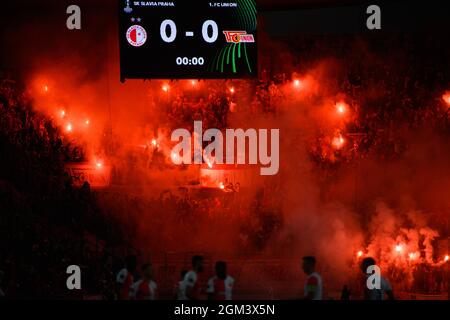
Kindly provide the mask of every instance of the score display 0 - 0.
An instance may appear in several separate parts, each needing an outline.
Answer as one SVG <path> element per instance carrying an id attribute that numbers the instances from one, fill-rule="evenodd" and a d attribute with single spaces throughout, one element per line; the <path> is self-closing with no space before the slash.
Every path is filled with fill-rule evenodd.
<path id="1" fill-rule="evenodd" d="M 122 0 L 119 3 L 119 25 L 121 80 L 130 79 L 144 79 L 167 78 L 173 79 L 194 78 L 242 78 L 255 77 L 257 73 L 257 50 L 256 35 L 257 19 L 256 4 L 254 0 L 239 0 L 227 2 L 194 1 L 190 2 L 184 1 L 158 2 Z"/>

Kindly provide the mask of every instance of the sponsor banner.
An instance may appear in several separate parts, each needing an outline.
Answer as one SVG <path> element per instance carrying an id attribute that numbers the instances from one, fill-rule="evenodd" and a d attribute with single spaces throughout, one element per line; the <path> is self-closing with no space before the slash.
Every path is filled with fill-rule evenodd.
<path id="1" fill-rule="evenodd" d="M 66 163 L 65 168 L 66 172 L 70 175 L 73 181 L 74 186 L 80 187 L 86 182 L 88 182 L 92 188 L 104 188 L 110 186 L 111 182 L 111 167 L 105 166 L 98 167 L 92 164 L 88 163 Z"/>

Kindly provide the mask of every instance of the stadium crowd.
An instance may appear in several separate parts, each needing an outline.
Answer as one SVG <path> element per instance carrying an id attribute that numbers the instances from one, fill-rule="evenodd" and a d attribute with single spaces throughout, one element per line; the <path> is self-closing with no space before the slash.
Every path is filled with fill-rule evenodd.
<path id="1" fill-rule="evenodd" d="M 81 264 L 87 270 L 83 293 L 100 295 L 107 300 L 121 297 L 116 285 L 127 280 L 116 278 L 124 266 L 124 251 L 133 251 L 130 231 L 134 226 L 126 226 L 114 215 L 98 205 L 98 196 L 87 183 L 80 188 L 74 188 L 64 168 L 65 161 L 79 161 L 83 159 L 83 150 L 64 139 L 64 135 L 49 118 L 34 110 L 31 101 L 20 82 L 1 78 L 0 83 L 0 279 L 0 294 L 12 297 L 36 297 L 71 298 L 65 286 L 66 268 L 70 263 Z M 310 144 L 309 152 L 312 160 L 321 168 L 334 168 L 362 157 L 373 156 L 383 159 L 394 159 L 401 156 L 408 147 L 406 136 L 419 128 L 427 128 L 447 137 L 450 133 L 450 106 L 441 98 L 450 83 L 450 71 L 440 69 L 446 62 L 427 59 L 423 48 L 429 48 L 404 37 L 395 37 L 396 45 L 407 47 L 412 54 L 399 65 L 395 61 L 374 60 L 369 66 L 362 66 L 359 58 L 352 59 L 352 49 L 344 40 L 324 46 L 322 41 L 299 41 L 295 45 L 306 68 L 312 65 L 318 52 L 327 57 L 325 50 L 330 50 L 329 55 L 337 58 L 350 56 L 341 60 L 347 71 L 342 78 L 333 79 L 336 90 L 348 98 L 348 105 L 359 115 L 355 120 L 341 128 L 344 136 L 352 142 L 350 148 L 330 149 L 329 137 L 320 134 Z M 181 92 L 167 105 L 168 122 L 175 127 L 179 127 L 199 117 L 207 123 L 208 127 L 226 128 L 230 114 L 235 106 L 234 91 L 242 90 L 237 83 L 233 92 L 212 89 L 207 98 L 185 98 Z M 173 212 L 172 219 L 189 222 L 194 217 L 215 216 L 210 210 L 235 211 L 228 201 L 219 197 L 201 200 L 169 195 L 148 202 L 148 206 L 160 211 Z M 294 80 L 283 71 L 255 83 L 255 95 L 250 110 L 278 115 L 284 111 L 278 108 L 286 97 L 282 90 Z M 252 247 L 261 248 L 282 223 L 276 211 L 268 211 L 261 204 L 264 200 L 256 198 L 252 209 L 254 220 L 242 226 L 242 236 Z M 432 292 L 444 291 L 443 271 L 435 273 L 420 265 L 414 290 Z M 146 282 L 151 281 L 151 265 L 143 264 L 141 275 Z M 221 280 L 227 279 L 222 261 L 215 267 Z M 130 197 L 121 202 L 126 208 L 137 204 Z M 183 285 L 192 280 L 193 273 L 183 275 Z M 378 92 L 368 94 L 370 88 L 375 82 Z M 308 286 L 318 286 L 315 279 Z M 115 251 L 117 247 L 126 248 L 120 252 Z M 151 283 L 149 291 L 157 288 Z M 375 41 L 375 46 L 386 46 Z M 232 214 L 222 216 L 229 220 Z M 308 257 L 309 264 L 314 264 L 312 259 Z M 80 298 L 76 292 L 72 298 Z M 134 290 L 139 291 L 140 282 Z M 195 257 L 194 268 L 198 262 Z"/>

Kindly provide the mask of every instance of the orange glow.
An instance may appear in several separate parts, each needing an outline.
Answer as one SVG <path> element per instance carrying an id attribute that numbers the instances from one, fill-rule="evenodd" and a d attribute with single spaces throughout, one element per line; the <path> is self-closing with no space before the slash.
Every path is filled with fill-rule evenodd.
<path id="1" fill-rule="evenodd" d="M 342 102 L 340 102 L 336 104 L 336 109 L 339 114 L 343 114 L 346 113 L 347 109 L 347 107 L 346 103 Z"/>
<path id="2" fill-rule="evenodd" d="M 96 165 L 97 168 L 100 168 L 104 165 L 100 162 L 97 162 Z"/>
<path id="3" fill-rule="evenodd" d="M 214 157 L 211 159 L 205 154 L 204 157 L 205 162 L 211 170 L 212 167 L 213 169 L 213 164 L 215 160 Z"/>
<path id="4" fill-rule="evenodd" d="M 157 140 L 156 139 L 152 139 L 151 144 L 156 147 L 157 145 Z"/>
<path id="5" fill-rule="evenodd" d="M 415 258 L 415 254 L 414 253 L 410 253 L 409 255 L 409 259 L 412 260 L 416 259 Z"/>
<path id="6" fill-rule="evenodd" d="M 61 110 L 60 113 L 61 118 L 64 118 L 65 116 L 65 110 Z"/>
<path id="7" fill-rule="evenodd" d="M 165 84 L 167 85 L 163 85 L 162 88 L 162 89 L 164 92 L 168 92 L 170 88 L 169 85 Z"/>
<path id="8" fill-rule="evenodd" d="M 345 140 L 342 135 L 340 135 L 334 138 L 333 139 L 332 144 L 336 149 L 340 149 L 344 146 L 345 142 Z"/>
<path id="9" fill-rule="evenodd" d="M 447 104 L 450 106 L 450 92 L 446 93 L 442 96 L 443 99 L 446 103 Z"/>
<path id="10" fill-rule="evenodd" d="M 49 87 L 46 85 L 43 86 L 43 90 L 46 94 L 49 90 Z"/>
<path id="11" fill-rule="evenodd" d="M 301 81 L 297 79 L 295 81 L 294 79 L 294 83 L 293 81 L 295 87 L 300 87 L 301 85 Z"/>
<path id="12" fill-rule="evenodd" d="M 229 89 L 232 94 L 236 91 L 235 90 L 234 87 L 232 87 Z"/>
<path id="13" fill-rule="evenodd" d="M 191 80 L 191 85 L 194 86 L 198 83 L 197 82 L 196 80 Z"/>
<path id="14" fill-rule="evenodd" d="M 395 251 L 399 253 L 402 252 L 403 248 L 401 245 L 396 245 L 395 247 Z"/>
<path id="15" fill-rule="evenodd" d="M 362 252 L 361 250 L 357 252 L 357 257 L 359 258 L 363 256 L 363 250 Z"/>
<path id="16" fill-rule="evenodd" d="M 219 183 L 219 187 L 221 190 L 225 189 L 225 186 L 223 182 L 221 182 Z"/>
<path id="17" fill-rule="evenodd" d="M 172 152 L 171 155 L 172 161 L 175 161 L 173 162 L 177 161 L 178 157 L 178 155 L 176 153 Z"/>
<path id="18" fill-rule="evenodd" d="M 91 124 L 90 123 L 90 120 L 86 120 L 85 123 L 87 125 Z"/>
<path id="19" fill-rule="evenodd" d="M 67 132 L 72 132 L 73 131 L 73 127 L 72 124 L 68 123 L 70 124 L 67 124 L 66 129 Z"/>
<path id="20" fill-rule="evenodd" d="M 447 262 L 450 260 L 450 256 L 448 255 L 447 254 L 444 258 L 444 261 Z"/>

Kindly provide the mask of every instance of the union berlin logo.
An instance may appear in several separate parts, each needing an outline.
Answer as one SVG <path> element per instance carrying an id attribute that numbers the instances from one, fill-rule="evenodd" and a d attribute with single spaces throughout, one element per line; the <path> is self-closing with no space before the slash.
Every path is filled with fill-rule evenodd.
<path id="1" fill-rule="evenodd" d="M 147 37 L 147 33 L 145 29 L 141 26 L 137 25 L 133 25 L 127 30 L 126 35 L 126 37 L 128 41 L 131 45 L 135 47 L 139 47 L 146 43 Z"/>
<path id="2" fill-rule="evenodd" d="M 247 32 L 245 31 L 223 31 L 224 34 L 227 42 L 230 43 L 251 43 L 255 42 L 254 38 L 252 34 L 247 34 Z"/>

